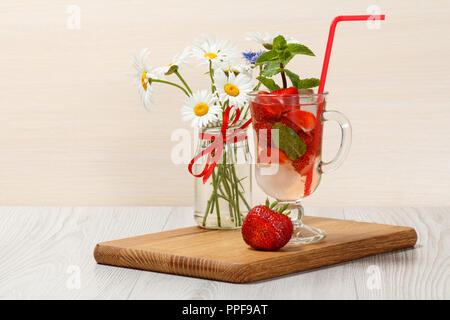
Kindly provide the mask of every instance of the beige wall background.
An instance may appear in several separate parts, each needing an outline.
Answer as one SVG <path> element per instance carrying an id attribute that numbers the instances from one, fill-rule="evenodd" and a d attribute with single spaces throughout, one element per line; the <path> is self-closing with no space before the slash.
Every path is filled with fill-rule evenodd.
<path id="1" fill-rule="evenodd" d="M 254 1 L 124 1 L 88 0 L 50 1 L 2 0 L 0 7 L 0 205 L 193 205 L 193 179 L 187 172 L 186 165 L 175 165 L 170 162 L 171 134 L 177 128 L 189 128 L 180 120 L 179 111 L 183 97 L 169 88 L 162 89 L 155 98 L 159 102 L 150 113 L 143 110 L 136 89 L 124 73 L 132 71 L 131 54 L 145 47 L 152 48 L 151 64 L 164 66 L 171 57 L 202 33 L 214 33 L 220 37 L 236 40 L 241 49 L 257 48 L 256 44 L 243 40 L 247 31 L 280 31 L 296 37 L 315 51 L 317 58 L 297 59 L 296 68 L 303 75 L 319 77 L 330 21 L 338 14 L 365 14 L 368 6 L 377 5 L 388 17 L 378 30 L 369 30 L 365 23 L 345 23 L 338 26 L 326 88 L 330 91 L 329 109 L 337 108 L 352 120 L 354 132 L 353 145 L 348 160 L 339 170 L 324 177 L 317 192 L 305 201 L 307 205 L 328 206 L 437 206 L 450 205 L 450 92 L 450 41 L 450 4 L 449 0 L 423 1 Z M 68 16 L 66 9 L 71 3 L 81 7 L 81 30 L 71 30 L 66 27 Z M 325 158 L 330 158 L 337 149 L 338 129 L 331 124 L 326 129 Z M 184 74 L 194 88 L 199 89 L 204 85 L 199 69 L 188 69 Z M 255 184 L 255 200 L 263 199 L 263 194 Z"/>

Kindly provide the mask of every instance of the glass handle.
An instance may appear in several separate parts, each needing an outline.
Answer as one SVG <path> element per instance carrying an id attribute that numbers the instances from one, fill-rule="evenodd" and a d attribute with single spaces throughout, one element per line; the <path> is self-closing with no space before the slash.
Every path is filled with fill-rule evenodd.
<path id="1" fill-rule="evenodd" d="M 341 129 L 341 138 L 340 147 L 336 155 L 331 161 L 327 162 L 321 162 L 320 167 L 320 172 L 325 173 L 330 172 L 338 168 L 343 162 L 346 158 L 349 152 L 351 144 L 351 140 L 352 130 L 351 125 L 348 119 L 341 113 L 337 111 L 324 111 L 322 114 L 322 121 L 336 121 L 339 125 Z"/>

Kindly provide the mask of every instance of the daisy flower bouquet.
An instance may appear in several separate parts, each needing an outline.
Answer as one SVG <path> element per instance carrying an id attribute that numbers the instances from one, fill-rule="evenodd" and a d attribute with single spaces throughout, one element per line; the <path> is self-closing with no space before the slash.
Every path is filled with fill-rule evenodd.
<path id="1" fill-rule="evenodd" d="M 206 228 L 229 229 L 240 227 L 246 214 L 251 208 L 252 161 L 247 140 L 247 129 L 250 124 L 248 94 L 259 89 L 262 85 L 272 91 L 280 88 L 271 77 L 280 74 L 284 89 L 289 78 L 295 88 L 309 88 L 317 85 L 317 79 L 308 79 L 302 80 L 294 73 L 284 67 L 295 54 L 313 55 L 309 49 L 288 36 L 255 33 L 248 36 L 248 40 L 256 41 L 262 45 L 261 50 L 256 51 L 240 52 L 232 42 L 209 36 L 197 40 L 180 54 L 173 57 L 172 61 L 166 67 L 151 67 L 146 64 L 149 53 L 146 49 L 133 59 L 136 71 L 133 75 L 144 106 L 149 110 L 155 89 L 160 85 L 169 85 L 184 95 L 185 99 L 180 111 L 183 120 L 188 122 L 199 131 L 199 135 L 196 152 L 188 166 L 189 172 L 196 177 L 195 185 L 196 193 L 194 216 L 198 225 Z M 209 79 L 208 88 L 194 91 L 181 74 L 183 68 L 192 60 L 199 60 L 203 75 Z M 252 79 L 255 69 L 257 72 L 256 79 Z"/>

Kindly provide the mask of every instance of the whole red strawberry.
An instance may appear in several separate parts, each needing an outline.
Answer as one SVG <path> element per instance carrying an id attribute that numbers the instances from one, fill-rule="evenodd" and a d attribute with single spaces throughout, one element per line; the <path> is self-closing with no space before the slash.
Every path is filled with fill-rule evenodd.
<path id="1" fill-rule="evenodd" d="M 242 225 L 242 235 L 245 242 L 252 248 L 260 250 L 272 251 L 277 250 L 286 245 L 292 236 L 293 230 L 293 225 L 290 218 L 288 216 L 289 213 L 284 213 L 288 205 L 286 205 L 278 211 L 273 210 L 277 203 L 276 201 L 270 205 L 268 200 L 266 200 L 266 205 L 260 205 L 253 208 L 249 211 Z"/>

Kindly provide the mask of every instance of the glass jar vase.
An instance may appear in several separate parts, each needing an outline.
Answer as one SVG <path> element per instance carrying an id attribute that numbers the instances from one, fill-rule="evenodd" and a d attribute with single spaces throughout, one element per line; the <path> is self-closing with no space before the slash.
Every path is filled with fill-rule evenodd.
<path id="1" fill-rule="evenodd" d="M 252 177 L 252 160 L 249 148 L 247 136 L 247 127 L 236 135 L 234 141 L 224 143 L 223 150 L 221 155 L 211 175 L 204 184 L 201 178 L 195 178 L 195 204 L 194 217 L 197 224 L 201 227 L 209 229 L 236 229 L 241 227 L 244 219 L 251 207 Z M 220 134 L 221 127 L 216 126 L 206 128 L 201 130 L 197 147 L 196 154 L 200 153 L 211 145 Z M 205 163 L 205 157 L 204 157 L 194 165 L 194 171 L 198 172 L 203 170 Z M 231 134 L 238 128 L 238 124 L 227 129 L 227 135 Z"/>

